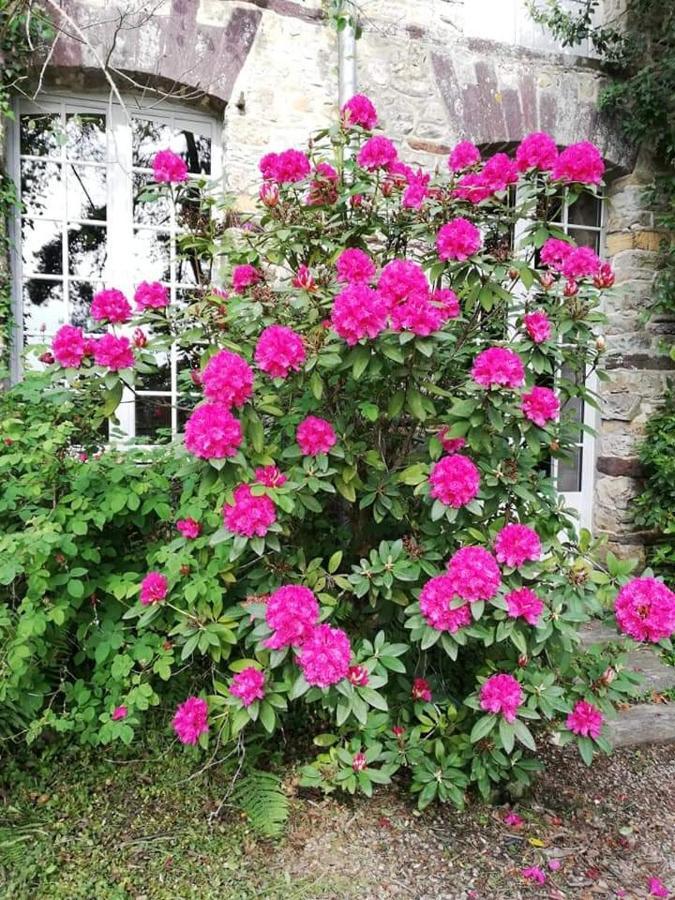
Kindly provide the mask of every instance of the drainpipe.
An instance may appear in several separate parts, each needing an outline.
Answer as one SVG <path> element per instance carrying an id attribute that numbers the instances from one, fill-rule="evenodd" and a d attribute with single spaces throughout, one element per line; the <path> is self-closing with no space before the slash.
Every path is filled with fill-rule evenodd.
<path id="1" fill-rule="evenodd" d="M 338 102 L 340 109 L 356 92 L 357 81 L 356 64 L 356 44 L 355 21 L 348 21 L 344 28 L 338 32 Z M 357 13 L 353 10 L 351 18 L 355 18 Z M 345 5 L 351 6 L 351 3 Z"/>

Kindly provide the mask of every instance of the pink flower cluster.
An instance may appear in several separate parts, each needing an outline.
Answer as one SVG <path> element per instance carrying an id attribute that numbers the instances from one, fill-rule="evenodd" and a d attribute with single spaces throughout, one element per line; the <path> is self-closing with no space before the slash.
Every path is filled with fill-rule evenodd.
<path id="1" fill-rule="evenodd" d="M 436 244 L 439 258 L 444 261 L 450 260 L 463 261 L 477 252 L 483 244 L 479 229 L 465 218 L 458 217 L 443 225 L 437 233 Z"/>
<path id="2" fill-rule="evenodd" d="M 454 191 L 454 195 L 461 199 L 477 204 L 498 192 L 504 191 L 511 184 L 515 183 L 518 179 L 518 168 L 515 162 L 503 153 L 498 153 L 489 158 L 480 172 L 473 172 L 466 174 L 460 178 Z"/>
<path id="3" fill-rule="evenodd" d="M 532 341 L 537 344 L 550 340 L 552 333 L 552 328 L 551 323 L 546 314 L 543 310 L 536 310 L 523 316 L 523 322 L 527 332 Z"/>
<path id="4" fill-rule="evenodd" d="M 281 487 L 288 479 L 274 464 L 262 467 L 256 468 L 255 472 L 256 480 L 259 484 L 269 487 Z"/>
<path id="5" fill-rule="evenodd" d="M 357 161 L 358 165 L 367 170 L 372 171 L 379 169 L 388 169 L 397 160 L 397 151 L 394 145 L 388 138 L 378 135 L 370 138 L 362 145 L 357 155 Z"/>
<path id="6" fill-rule="evenodd" d="M 94 360 L 97 365 L 109 368 L 112 371 L 118 371 L 123 369 L 130 368 L 134 365 L 134 354 L 128 338 L 115 336 L 111 333 L 107 333 L 94 342 Z"/>
<path id="7" fill-rule="evenodd" d="M 519 171 L 524 172 L 534 168 L 543 171 L 550 171 L 554 166 L 558 157 L 558 152 L 554 139 L 548 134 L 544 132 L 536 132 L 527 135 L 519 145 L 516 151 L 516 161 Z"/>
<path id="8" fill-rule="evenodd" d="M 452 580 L 456 596 L 471 602 L 491 600 L 496 595 L 501 585 L 501 573 L 495 560 L 490 552 L 481 547 L 475 546 L 466 546 L 457 550 L 448 563 L 448 573 Z"/>
<path id="9" fill-rule="evenodd" d="M 484 711 L 495 714 L 501 714 L 507 722 L 512 723 L 516 718 L 519 707 L 523 704 L 524 696 L 519 682 L 512 676 L 508 674 L 497 674 L 488 678 L 480 688 L 480 706 Z"/>
<path id="10" fill-rule="evenodd" d="M 589 737 L 595 739 L 599 738 L 603 725 L 604 717 L 601 711 L 594 705 L 586 701 L 580 701 L 575 704 L 573 711 L 567 716 L 566 723 L 567 728 L 577 735 L 583 737 Z"/>
<path id="11" fill-rule="evenodd" d="M 263 537 L 276 520 L 276 508 L 274 502 L 266 495 L 255 496 L 252 492 L 249 484 L 240 484 L 233 492 L 234 500 L 233 504 L 226 504 L 223 509 L 224 525 L 233 533 L 250 538 L 255 536 Z"/>
<path id="12" fill-rule="evenodd" d="M 153 308 L 163 308 L 169 305 L 169 294 L 167 288 L 159 282 L 152 282 L 142 281 L 136 288 L 134 295 L 134 300 L 138 310 L 143 310 Z"/>
<path id="13" fill-rule="evenodd" d="M 329 164 L 325 162 L 319 162 L 314 169 L 313 177 L 310 183 L 310 188 L 307 200 L 308 205 L 328 205 L 336 202 L 338 195 L 337 183 L 339 179 L 337 171 Z"/>
<path id="14" fill-rule="evenodd" d="M 172 720 L 172 726 L 182 744 L 196 745 L 201 735 L 208 732 L 208 705 L 204 699 L 192 696 L 179 705 Z"/>
<path id="15" fill-rule="evenodd" d="M 598 184 L 602 179 L 605 167 L 600 153 L 597 147 L 591 143 L 585 141 L 568 146 L 562 151 L 555 162 L 551 176 L 553 180 L 569 183 Z"/>
<path id="16" fill-rule="evenodd" d="M 115 707 L 111 715 L 111 721 L 118 721 L 122 720 L 127 717 L 128 713 L 128 708 L 123 705 Z"/>
<path id="17" fill-rule="evenodd" d="M 171 150 L 167 149 L 158 152 L 154 157 L 152 165 L 154 178 L 157 183 L 180 183 L 185 181 L 188 176 L 188 169 L 184 160 Z"/>
<path id="18" fill-rule="evenodd" d="M 373 104 L 369 98 L 362 94 L 355 94 L 345 103 L 341 109 L 341 118 L 344 126 L 348 128 L 354 125 L 359 126 L 367 130 L 371 130 L 376 127 L 378 119 L 376 110 Z"/>
<path id="19" fill-rule="evenodd" d="M 309 588 L 299 585 L 288 585 L 279 588 L 270 595 L 266 605 L 265 621 L 274 633 L 263 643 L 267 648 L 276 650 L 291 646 L 301 646 L 319 621 L 319 606 L 315 596 Z"/>
<path id="20" fill-rule="evenodd" d="M 675 631 L 675 594 L 662 582 L 652 577 L 642 577 L 630 581 L 620 589 L 615 602 L 615 615 L 620 630 L 636 640 L 655 642 L 671 637 Z"/>
<path id="21" fill-rule="evenodd" d="M 542 264 L 560 272 L 564 262 L 574 248 L 574 244 L 564 240 L 556 238 L 549 238 L 544 243 L 540 252 L 540 260 Z"/>
<path id="22" fill-rule="evenodd" d="M 202 383 L 205 397 L 210 400 L 217 401 L 229 407 L 240 407 L 251 397 L 253 389 L 253 371 L 244 358 L 233 352 L 224 349 L 219 351 L 210 358 L 202 374 Z"/>
<path id="23" fill-rule="evenodd" d="M 201 526 L 199 522 L 192 518 L 183 519 L 177 520 L 176 527 L 183 537 L 192 540 L 198 538 L 201 532 Z"/>
<path id="24" fill-rule="evenodd" d="M 498 387 L 516 388 L 523 385 L 525 377 L 525 370 L 521 359 L 517 353 L 506 348 L 498 347 L 490 347 L 480 353 L 475 357 L 470 375 L 476 383 L 485 388 Z"/>
<path id="25" fill-rule="evenodd" d="M 280 153 L 272 153 L 264 155 L 259 163 L 259 168 L 265 180 L 283 184 L 295 183 L 303 180 L 310 174 L 311 168 L 309 160 L 305 154 L 295 149 L 289 149 Z"/>
<path id="26" fill-rule="evenodd" d="M 242 264 L 234 267 L 232 274 L 232 287 L 236 294 L 240 294 L 245 293 L 246 289 L 253 286 L 262 280 L 262 273 L 254 266 L 250 264 Z"/>
<path id="27" fill-rule="evenodd" d="M 422 589 L 419 600 L 420 610 L 428 625 L 437 630 L 455 633 L 462 628 L 471 624 L 472 617 L 468 605 L 463 605 L 456 608 L 450 608 L 451 601 L 457 597 L 454 586 L 453 578 L 448 574 L 442 574 L 432 578 L 426 582 Z"/>
<path id="28" fill-rule="evenodd" d="M 505 597 L 509 617 L 514 618 L 522 618 L 530 624 L 534 626 L 538 625 L 542 613 L 544 609 L 544 604 L 540 598 L 530 588 L 525 587 L 511 591 Z"/>
<path id="29" fill-rule="evenodd" d="M 250 706 L 254 701 L 264 699 L 265 693 L 264 687 L 265 683 L 265 676 L 263 672 L 253 666 L 249 666 L 236 674 L 233 678 L 229 690 L 231 695 L 239 698 L 244 707 Z"/>
<path id="30" fill-rule="evenodd" d="M 278 325 L 271 325 L 264 329 L 260 335 L 255 350 L 255 362 L 262 371 L 274 378 L 286 378 L 291 370 L 299 371 L 307 358 L 302 337 L 289 327 Z"/>
<path id="31" fill-rule="evenodd" d="M 359 282 L 370 282 L 374 276 L 376 271 L 376 265 L 368 254 L 359 248 L 346 248 L 338 257 L 336 261 L 337 281 L 350 283 Z"/>
<path id="32" fill-rule="evenodd" d="M 418 171 L 409 173 L 407 179 L 407 186 L 404 192 L 401 203 L 404 208 L 416 209 L 420 209 L 424 201 L 431 193 L 429 189 L 430 175 L 418 169 Z"/>
<path id="33" fill-rule="evenodd" d="M 105 289 L 94 294 L 90 308 L 90 313 L 92 318 L 97 321 L 107 321 L 113 324 L 120 324 L 128 322 L 132 314 L 132 309 L 125 295 L 120 291 L 116 289 Z"/>
<path id="34" fill-rule="evenodd" d="M 308 684 L 324 688 L 336 683 L 347 676 L 351 657 L 351 645 L 347 635 L 343 630 L 322 624 L 313 628 L 307 638 L 303 642 L 297 655 L 298 663 Z"/>
<path id="35" fill-rule="evenodd" d="M 52 341 L 52 350 L 54 358 L 59 365 L 65 368 L 79 368 L 86 354 L 88 347 L 87 342 L 81 329 L 67 324 L 59 328 Z"/>
<path id="36" fill-rule="evenodd" d="M 228 405 L 218 402 L 206 402 L 195 408 L 185 425 L 185 446 L 190 453 L 204 459 L 220 459 L 233 456 L 242 442 L 243 434 L 241 424 L 232 414 Z"/>
<path id="37" fill-rule="evenodd" d="M 452 438 L 447 437 L 447 433 L 449 430 L 449 426 L 443 426 L 438 433 L 438 437 L 444 450 L 448 454 L 453 454 L 464 448 L 466 445 L 466 439 L 462 437 Z"/>
<path id="38" fill-rule="evenodd" d="M 448 161 L 448 167 L 452 172 L 456 172 L 477 164 L 481 158 L 480 150 L 470 141 L 462 141 L 455 146 L 451 152 Z"/>
<path id="39" fill-rule="evenodd" d="M 456 454 L 439 459 L 432 469 L 429 478 L 431 496 L 438 499 L 447 506 L 458 508 L 469 503 L 477 496 L 480 485 L 480 474 L 475 464 L 467 457 L 460 454 Z"/>
<path id="40" fill-rule="evenodd" d="M 150 571 L 144 578 L 141 583 L 140 590 L 140 600 L 141 604 L 146 606 L 160 602 L 165 599 L 168 593 L 168 580 L 164 575 L 156 571 Z"/>
<path id="41" fill-rule="evenodd" d="M 539 537 L 535 531 L 522 524 L 513 523 L 507 525 L 499 531 L 496 537 L 494 547 L 497 561 L 511 567 L 518 567 L 529 561 L 535 561 L 540 558 L 542 549 Z"/>
<path id="42" fill-rule="evenodd" d="M 352 346 L 364 338 L 376 338 L 387 326 L 387 307 L 380 293 L 370 288 L 365 283 L 355 282 L 350 284 L 336 296 L 331 312 L 331 324 L 336 333 Z"/>
<path id="43" fill-rule="evenodd" d="M 560 403 L 554 391 L 550 388 L 536 386 L 530 391 L 522 395 L 521 409 L 525 417 L 540 427 L 545 427 L 546 423 L 557 419 L 560 411 Z"/>
<path id="44" fill-rule="evenodd" d="M 304 456 L 314 456 L 321 453 L 328 453 L 337 442 L 337 437 L 332 425 L 326 420 L 315 416 L 307 416 L 299 425 L 296 432 L 296 440 Z"/>

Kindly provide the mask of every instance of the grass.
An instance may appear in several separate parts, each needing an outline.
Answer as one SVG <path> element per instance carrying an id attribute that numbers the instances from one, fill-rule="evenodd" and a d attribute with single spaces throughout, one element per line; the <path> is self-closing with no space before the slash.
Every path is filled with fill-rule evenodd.
<path id="1" fill-rule="evenodd" d="M 192 897 L 249 900 L 256 898 L 293 900 L 339 893 L 339 889 L 310 880 L 288 882 L 273 865 L 260 864 L 266 855 L 273 862 L 274 844 L 257 841 L 241 813 L 226 806 L 218 819 L 210 817 L 227 790 L 228 780 L 214 768 L 193 778 L 199 764 L 191 755 L 151 748 L 136 755 L 113 759 L 114 751 L 73 750 L 64 755 L 23 756 L 4 761 L 0 791 L 0 897 L 15 900 L 76 900 L 95 897 L 99 900 L 157 900 Z"/>

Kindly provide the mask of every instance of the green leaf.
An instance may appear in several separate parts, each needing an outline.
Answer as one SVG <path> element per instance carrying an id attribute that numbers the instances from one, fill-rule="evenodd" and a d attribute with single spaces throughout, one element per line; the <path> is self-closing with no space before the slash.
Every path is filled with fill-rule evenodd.
<path id="1" fill-rule="evenodd" d="M 367 347 L 357 347 L 352 353 L 352 375 L 355 380 L 359 380 L 367 368 L 371 358 L 370 349 Z"/>
<path id="2" fill-rule="evenodd" d="M 337 550 L 330 558 L 328 564 L 328 572 L 332 574 L 336 572 L 339 567 L 342 560 L 343 555 L 343 551 Z"/>
<path id="3" fill-rule="evenodd" d="M 532 751 L 536 751 L 536 744 L 531 733 L 525 724 L 521 720 L 516 719 L 513 724 L 514 731 L 517 738 L 522 744 Z"/>
<path id="4" fill-rule="evenodd" d="M 513 724 L 509 724 L 502 716 L 499 723 L 499 734 L 504 749 L 508 754 L 513 750 L 515 739 L 515 729 Z"/>
<path id="5" fill-rule="evenodd" d="M 496 724 L 498 718 L 493 714 L 489 714 L 478 719 L 472 729 L 470 736 L 471 743 L 475 743 L 487 736 Z"/>

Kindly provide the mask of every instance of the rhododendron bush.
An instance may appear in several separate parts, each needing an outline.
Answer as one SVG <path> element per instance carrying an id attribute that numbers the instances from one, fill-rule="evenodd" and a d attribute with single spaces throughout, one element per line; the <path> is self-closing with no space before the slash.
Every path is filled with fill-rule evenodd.
<path id="1" fill-rule="evenodd" d="M 202 284 L 189 304 L 173 309 L 162 286 L 147 280 L 135 288 L 136 313 L 114 284 L 95 299 L 91 314 L 106 332 L 86 333 L 66 325 L 53 341 L 53 378 L 68 381 L 76 401 L 98 396 L 100 415 L 113 418 L 124 391 L 157 366 L 172 343 L 182 363 L 179 379 L 181 433 L 171 446 L 171 507 L 144 536 L 131 569 L 112 574 L 87 568 L 86 592 L 97 594 L 95 613 L 83 603 L 74 615 L 84 658 L 101 668 L 118 666 L 118 678 L 97 681 L 100 715 L 83 730 L 89 740 L 112 740 L 141 725 L 143 707 L 130 685 L 150 685 L 151 703 L 170 697 L 165 723 L 184 744 L 277 741 L 280 728 L 310 730 L 320 751 L 303 770 L 303 784 L 367 792 L 407 768 L 421 807 L 438 798 L 460 804 L 472 785 L 487 797 L 498 782 L 528 783 L 542 743 L 575 741 L 588 762 L 596 749 L 609 750 L 604 728 L 612 706 L 635 686 L 612 650 L 579 652 L 579 626 L 617 601 L 617 628 L 634 639 L 667 642 L 675 627 L 675 596 L 650 574 L 628 582 L 631 566 L 608 555 L 606 567 L 594 568 L 590 541 L 557 493 L 550 474 L 552 460 L 563 460 L 578 439 L 577 399 L 595 403 L 582 375 L 599 367 L 602 293 L 613 284 L 611 269 L 588 248 L 578 247 L 550 221 L 562 191 L 570 201 L 601 183 L 603 164 L 597 149 L 586 143 L 559 151 L 548 135 L 529 135 L 515 152 L 486 158 L 465 141 L 435 173 L 404 164 L 394 144 L 376 130 L 376 109 L 359 96 L 344 107 L 339 125 L 315 135 L 308 148 L 269 153 L 260 161 L 260 188 L 255 213 L 218 215 L 205 185 L 199 202 L 183 168 L 163 152 L 155 168 L 159 192 L 176 203 L 184 254 L 193 261 L 218 260 L 225 281 Z M 115 656 L 99 658 L 91 643 L 102 621 L 115 635 Z M 524 221 L 524 237 L 513 247 L 513 226 Z M 129 652 L 140 643 L 163 651 Z"/>

